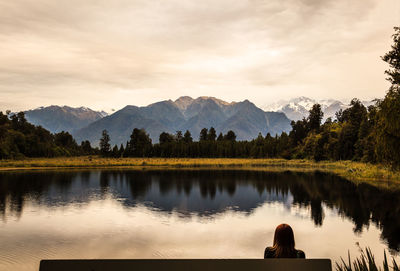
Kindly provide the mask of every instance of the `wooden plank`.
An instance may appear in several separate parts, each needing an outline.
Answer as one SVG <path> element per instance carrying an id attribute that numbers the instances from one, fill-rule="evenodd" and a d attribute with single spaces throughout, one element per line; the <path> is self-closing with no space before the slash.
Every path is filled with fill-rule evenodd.
<path id="1" fill-rule="evenodd" d="M 179 271 L 183 270 L 198 271 L 215 271 L 226 270 L 233 271 L 244 270 L 248 271 L 275 270 L 289 271 L 293 270 L 300 271 L 313 271 L 322 270 L 331 271 L 331 261 L 328 259 L 242 259 L 162 259 L 152 260 L 148 259 L 126 260 L 118 260 L 114 259 L 112 260 L 42 260 L 40 264 L 40 271 L 112 271 L 116 270 L 121 271 L 146 270 Z"/>

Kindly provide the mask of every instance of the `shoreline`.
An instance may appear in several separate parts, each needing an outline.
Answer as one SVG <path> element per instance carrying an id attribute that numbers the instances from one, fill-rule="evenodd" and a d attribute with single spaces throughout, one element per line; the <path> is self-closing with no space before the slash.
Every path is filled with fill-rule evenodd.
<path id="1" fill-rule="evenodd" d="M 20 160 L 0 160 L 0 171 L 45 170 L 50 170 L 97 169 L 130 169 L 134 170 L 155 169 L 205 169 L 222 170 L 226 169 L 245 170 L 251 170 L 280 171 L 284 170 L 295 171 L 319 171 L 332 173 L 355 182 L 365 182 L 377 185 L 383 182 L 400 185 L 400 172 L 395 172 L 384 166 L 350 161 L 325 161 L 317 162 L 309 160 L 303 160 L 295 159 L 291 160 L 279 159 L 214 158 L 105 158 L 94 156 L 83 156 L 81 157 L 36 158 L 32 158 Z"/>

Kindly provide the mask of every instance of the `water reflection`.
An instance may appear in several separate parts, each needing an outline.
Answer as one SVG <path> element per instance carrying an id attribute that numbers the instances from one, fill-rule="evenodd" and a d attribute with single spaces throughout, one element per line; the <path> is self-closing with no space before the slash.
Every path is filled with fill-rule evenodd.
<path id="1" fill-rule="evenodd" d="M 0 174 L 0 212 L 4 222 L 10 217 L 22 217 L 25 203 L 30 202 L 46 207 L 67 206 L 71 204 L 88 204 L 94 200 L 100 200 L 110 196 L 127 208 L 143 205 L 164 213 L 178 212 L 181 217 L 202 216 L 212 216 L 230 210 L 247 214 L 251 214 L 255 208 L 266 202 L 281 202 L 289 209 L 295 206 L 301 209 L 311 209 L 310 216 L 315 226 L 323 226 L 325 217 L 323 205 L 338 212 L 340 216 L 350 218 L 354 225 L 354 233 L 360 233 L 372 223 L 381 229 L 381 236 L 388 244 L 389 248 L 400 251 L 400 192 L 382 189 L 365 184 L 356 185 L 333 175 L 318 173 L 302 173 L 286 172 L 280 173 L 256 171 L 198 171 L 186 170 L 184 171 L 73 171 L 57 172 L 53 171 L 39 172 L 13 173 L 9 172 Z"/>

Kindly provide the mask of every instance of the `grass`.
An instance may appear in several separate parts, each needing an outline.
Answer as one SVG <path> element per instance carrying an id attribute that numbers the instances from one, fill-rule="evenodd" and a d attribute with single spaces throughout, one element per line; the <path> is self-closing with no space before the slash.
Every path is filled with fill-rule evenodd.
<path id="1" fill-rule="evenodd" d="M 348 256 L 348 262 L 345 262 L 342 257 L 340 263 L 336 262 L 336 270 L 339 271 L 376 271 L 380 270 L 387 271 L 391 270 L 396 271 L 400 271 L 400 270 L 394 258 L 392 260 L 392 266 L 390 266 L 387 259 L 386 253 L 384 250 L 384 259 L 383 264 L 381 269 L 376 263 L 374 257 L 370 249 L 366 248 L 365 250 L 361 250 L 361 255 L 352 262 L 349 253 Z"/>
<path id="2" fill-rule="evenodd" d="M 85 156 L 81 157 L 41 158 L 35 158 L 20 160 L 0 160 L 0 170 L 43 169 L 76 168 L 130 168 L 134 169 L 153 168 L 191 168 L 226 169 L 244 169 L 276 171 L 281 170 L 304 171 L 313 171 L 317 170 L 325 172 L 330 172 L 354 181 L 370 182 L 374 184 L 391 183 L 396 183 L 400 184 L 400 172 L 393 171 L 382 165 L 376 165 L 350 161 L 325 161 L 317 162 L 308 160 L 262 159 L 252 159 L 210 158 L 105 158 L 94 156 Z"/>

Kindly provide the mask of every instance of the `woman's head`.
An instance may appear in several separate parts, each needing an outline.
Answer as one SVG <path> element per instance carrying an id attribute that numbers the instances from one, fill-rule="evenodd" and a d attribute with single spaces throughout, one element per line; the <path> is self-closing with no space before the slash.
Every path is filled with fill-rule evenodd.
<path id="1" fill-rule="evenodd" d="M 291 227 L 287 224 L 279 224 L 276 229 L 274 236 L 273 247 L 275 251 L 275 257 L 292 257 L 295 253 L 295 244 L 293 231 Z"/>

